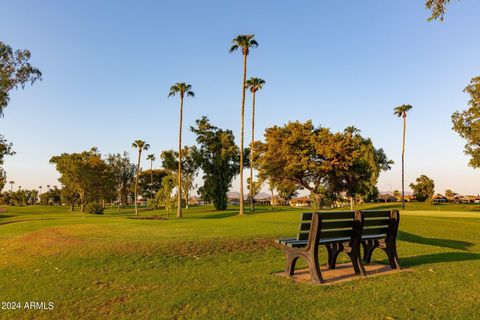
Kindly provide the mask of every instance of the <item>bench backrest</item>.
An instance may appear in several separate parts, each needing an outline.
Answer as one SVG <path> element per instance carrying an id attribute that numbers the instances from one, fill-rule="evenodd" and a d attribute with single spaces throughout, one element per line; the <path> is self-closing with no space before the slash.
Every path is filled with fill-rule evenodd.
<path id="1" fill-rule="evenodd" d="M 361 223 L 359 223 L 361 218 L 360 212 L 356 211 L 347 211 L 343 212 L 327 212 L 307 213 L 303 213 L 300 225 L 299 232 L 297 236 L 297 240 L 308 240 L 312 229 L 312 224 L 313 216 L 317 214 L 318 224 L 318 239 L 341 238 L 352 238 L 356 232 L 361 232 Z"/>
<path id="2" fill-rule="evenodd" d="M 387 238 L 393 237 L 394 240 L 397 234 L 399 222 L 399 214 L 398 210 L 362 210 L 361 213 L 363 220 L 363 228 L 362 235 L 381 235 Z"/>

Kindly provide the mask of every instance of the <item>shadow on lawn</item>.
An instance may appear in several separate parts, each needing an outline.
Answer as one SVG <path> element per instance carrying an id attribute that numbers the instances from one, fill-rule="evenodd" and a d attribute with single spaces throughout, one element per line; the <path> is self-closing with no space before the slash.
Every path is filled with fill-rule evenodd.
<path id="1" fill-rule="evenodd" d="M 446 239 L 428 238 L 417 235 L 403 231 L 398 230 L 398 240 L 404 241 L 412 243 L 442 247 L 467 251 L 469 247 L 473 246 L 473 243 L 463 241 Z"/>
<path id="2" fill-rule="evenodd" d="M 227 209 L 226 211 L 222 212 L 220 212 L 212 211 L 212 213 L 207 215 L 203 215 L 198 217 L 193 217 L 193 219 L 219 219 L 237 216 L 239 215 L 239 210 L 237 209 Z M 249 208 L 245 209 L 245 215 L 247 216 L 254 215 L 267 212 L 274 212 L 270 209 L 264 208 L 256 208 L 254 212 L 249 212 Z"/>
<path id="3" fill-rule="evenodd" d="M 14 217 L 14 215 L 4 215 L 0 214 L 0 219 L 4 219 L 12 217 Z"/>
<path id="4" fill-rule="evenodd" d="M 446 252 L 444 253 L 439 253 L 435 254 L 425 255 L 406 257 L 400 257 L 400 262 L 401 266 L 407 267 L 411 267 L 428 264 L 447 262 L 456 262 L 463 261 L 480 260 L 480 253 L 466 252 Z"/>

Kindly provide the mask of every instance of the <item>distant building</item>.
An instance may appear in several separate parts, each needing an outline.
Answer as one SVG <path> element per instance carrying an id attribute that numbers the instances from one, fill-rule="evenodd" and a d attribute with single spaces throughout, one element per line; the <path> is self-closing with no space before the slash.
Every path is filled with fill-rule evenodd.
<path id="1" fill-rule="evenodd" d="M 295 207 L 309 207 L 313 205 L 313 200 L 308 196 L 303 196 L 305 197 L 300 197 L 291 199 L 289 202 L 290 206 Z"/>
<path id="2" fill-rule="evenodd" d="M 480 196 L 476 195 L 478 196 L 471 195 L 468 195 L 464 196 L 458 196 L 460 197 L 458 199 L 460 203 L 469 204 L 479 204 L 480 202 Z"/>
<path id="3" fill-rule="evenodd" d="M 432 199 L 433 203 L 437 203 L 435 204 L 441 203 L 445 203 L 449 202 L 447 198 L 447 197 L 444 196 L 440 194 L 437 194 L 432 197 Z"/>

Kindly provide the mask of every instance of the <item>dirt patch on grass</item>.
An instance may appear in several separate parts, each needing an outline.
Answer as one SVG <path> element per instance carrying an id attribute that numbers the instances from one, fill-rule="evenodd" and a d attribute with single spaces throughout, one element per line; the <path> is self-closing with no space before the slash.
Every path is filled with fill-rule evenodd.
<path id="1" fill-rule="evenodd" d="M 63 228 L 47 228 L 24 235 L 12 238 L 6 241 L 0 242 L 0 249 L 4 256 L 4 257 L 8 257 L 8 263 L 12 263 L 25 261 L 32 257 L 50 256 L 64 252 L 65 249 L 82 246 L 84 242 L 83 240 L 70 234 Z"/>
<path id="2" fill-rule="evenodd" d="M 197 256 L 214 255 L 220 253 L 236 252 L 241 251 L 252 251 L 265 250 L 268 248 L 273 247 L 273 241 L 269 239 L 242 240 L 234 239 L 204 239 L 206 240 L 190 241 L 179 241 L 172 245 L 166 246 L 166 249 L 170 255 L 186 257 Z"/>
<path id="3" fill-rule="evenodd" d="M 193 240 L 179 240 L 171 239 L 134 241 L 122 239 L 101 238 L 89 236 L 96 233 L 95 226 L 89 225 L 78 225 L 73 228 L 71 226 L 47 228 L 5 240 L 0 242 L 0 252 L 5 259 L 0 259 L 0 264 L 6 264 L 10 265 L 19 263 L 26 264 L 37 261 L 43 257 L 49 257 L 60 255 L 67 257 L 74 256 L 97 256 L 102 257 L 111 255 L 127 257 L 136 260 L 153 256 L 174 257 L 188 257 L 195 258 L 233 252 L 244 252 L 263 251 L 276 246 L 271 238 L 247 239 L 214 238 Z"/>
<path id="4" fill-rule="evenodd" d="M 249 240 L 231 239 L 225 239 L 221 238 L 219 239 L 179 240 L 181 241 L 170 240 L 163 242 L 135 242 L 110 244 L 110 248 L 114 250 L 116 254 L 122 255 L 137 254 L 145 256 L 159 255 L 167 257 L 196 257 L 220 254 L 232 252 L 247 252 L 252 251 L 265 250 L 274 246 L 273 240 L 265 238 Z"/>

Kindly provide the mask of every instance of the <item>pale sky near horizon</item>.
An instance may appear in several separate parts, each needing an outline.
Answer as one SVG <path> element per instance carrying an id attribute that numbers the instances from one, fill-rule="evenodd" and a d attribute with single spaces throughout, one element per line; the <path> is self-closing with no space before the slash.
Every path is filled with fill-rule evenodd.
<path id="1" fill-rule="evenodd" d="M 449 5 L 444 22 L 428 22 L 423 0 L 389 1 L 376 0 L 352 1 L 184 1 L 181 6 L 175 1 L 0 1 L 0 40 L 15 48 L 26 48 L 32 51 L 32 63 L 42 70 L 44 81 L 13 93 L 4 118 L 0 120 L 0 133 L 13 143 L 16 155 L 5 159 L 7 178 L 26 188 L 36 188 L 40 185 L 59 185 L 55 168 L 49 164 L 50 157 L 65 152 L 79 152 L 95 146 L 104 154 L 128 151 L 133 159 L 135 154 L 130 144 L 136 139 L 146 140 L 157 157 L 162 150 L 176 148 L 178 128 L 178 98 L 167 99 L 168 89 L 173 82 L 184 81 L 192 84 L 196 97 L 185 101 L 184 126 L 184 144 L 193 144 L 195 139 L 189 128 L 201 115 L 207 115 L 215 125 L 233 130 L 238 140 L 241 90 L 242 62 L 240 53 L 228 54 L 232 38 L 238 34 L 254 33 L 260 45 L 249 55 L 248 76 L 257 76 L 266 80 L 266 86 L 257 96 L 256 137 L 261 138 L 265 128 L 291 121 L 312 119 L 315 123 L 338 131 L 350 125 L 356 126 L 395 162 L 392 170 L 381 175 L 378 186 L 380 190 L 400 189 L 400 166 L 402 121 L 393 116 L 393 107 L 408 103 L 414 107 L 408 118 L 406 160 L 406 185 L 423 173 L 435 180 L 437 193 L 449 188 L 464 194 L 480 194 L 480 171 L 468 167 L 468 158 L 463 152 L 464 141 L 453 131 L 450 117 L 453 111 L 467 109 L 468 96 L 462 91 L 472 77 L 480 75 L 480 43 L 477 39 L 480 2 L 471 0 L 456 1 Z M 246 140 L 250 139 L 250 95 L 247 95 Z"/>

